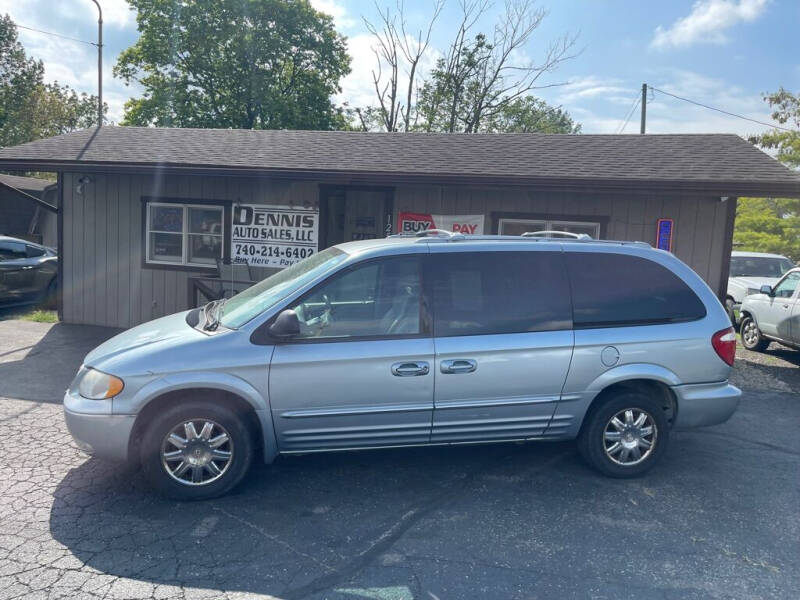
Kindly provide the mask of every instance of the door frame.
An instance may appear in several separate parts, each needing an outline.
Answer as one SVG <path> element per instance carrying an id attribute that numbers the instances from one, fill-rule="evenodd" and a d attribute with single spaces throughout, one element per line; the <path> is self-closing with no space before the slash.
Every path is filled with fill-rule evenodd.
<path id="1" fill-rule="evenodd" d="M 348 190 L 363 191 L 384 192 L 385 196 L 384 211 L 383 210 L 382 220 L 384 224 L 384 232 L 388 234 L 393 233 L 394 221 L 394 210 L 395 186 L 383 186 L 336 184 L 319 184 L 318 200 L 320 224 L 318 238 L 318 252 L 329 247 L 327 236 L 327 225 L 329 214 L 329 205 L 328 207 L 327 196 L 333 192 L 341 190 L 345 192 Z"/>

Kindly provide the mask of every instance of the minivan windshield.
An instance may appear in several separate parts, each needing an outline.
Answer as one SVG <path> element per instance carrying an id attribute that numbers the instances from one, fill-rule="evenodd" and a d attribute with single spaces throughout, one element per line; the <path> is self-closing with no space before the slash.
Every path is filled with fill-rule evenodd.
<path id="1" fill-rule="evenodd" d="M 735 256 L 731 258 L 730 269 L 730 277 L 756 277 L 779 278 L 794 266 L 788 258 L 771 257 Z"/>
<path id="2" fill-rule="evenodd" d="M 347 254 L 341 250 L 333 247 L 311 256 L 283 270 L 276 273 L 226 301 L 221 310 L 220 323 L 227 328 L 236 329 L 279 302 L 296 290 L 337 265 L 346 259 Z"/>

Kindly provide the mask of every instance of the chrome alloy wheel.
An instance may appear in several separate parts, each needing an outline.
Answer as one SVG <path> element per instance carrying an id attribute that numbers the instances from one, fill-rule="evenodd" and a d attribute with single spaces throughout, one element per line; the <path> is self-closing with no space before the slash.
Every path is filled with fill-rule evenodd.
<path id="1" fill-rule="evenodd" d="M 649 413 L 640 409 L 630 408 L 617 412 L 608 422 L 603 433 L 603 442 L 606 455 L 612 462 L 622 466 L 631 466 L 641 463 L 651 454 L 656 444 L 658 432 L 654 419 Z"/>
<path id="2" fill-rule="evenodd" d="M 759 331 L 755 322 L 752 318 L 748 318 L 741 333 L 743 338 L 743 340 L 748 347 L 753 347 L 759 342 Z"/>
<path id="3" fill-rule="evenodd" d="M 172 429 L 163 440 L 161 451 L 161 461 L 164 469 L 170 476 L 181 484 L 193 486 L 210 484 L 222 477 L 231 465 L 234 451 L 232 439 L 227 431 L 216 422 L 204 418 L 183 422 Z"/>

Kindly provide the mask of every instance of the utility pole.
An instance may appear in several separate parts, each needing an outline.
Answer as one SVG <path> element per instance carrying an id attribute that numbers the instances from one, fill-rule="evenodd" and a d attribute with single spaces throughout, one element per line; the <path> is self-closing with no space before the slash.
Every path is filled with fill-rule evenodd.
<path id="1" fill-rule="evenodd" d="M 103 104 L 102 81 L 102 49 L 103 45 L 102 34 L 102 27 L 103 23 L 102 16 L 102 10 L 98 0 L 92 0 L 96 5 L 98 9 L 98 40 L 97 44 L 98 52 L 98 127 L 103 125 Z"/>
<path id="2" fill-rule="evenodd" d="M 647 92 L 647 84 L 643 82 L 642 86 L 641 111 L 640 134 L 645 134 L 646 126 L 646 114 Z"/>

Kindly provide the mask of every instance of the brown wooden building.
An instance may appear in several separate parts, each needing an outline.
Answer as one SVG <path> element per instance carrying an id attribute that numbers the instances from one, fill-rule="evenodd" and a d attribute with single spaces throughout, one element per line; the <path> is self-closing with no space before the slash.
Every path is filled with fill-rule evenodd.
<path id="1" fill-rule="evenodd" d="M 0 169 L 58 172 L 59 244 L 62 318 L 67 322 L 127 327 L 189 307 L 190 278 L 218 273 L 217 259 L 249 262 L 257 278 L 332 244 L 432 226 L 494 234 L 550 229 L 587 233 L 600 238 L 643 241 L 668 249 L 696 270 L 723 299 L 725 293 L 737 196 L 800 196 L 800 177 L 736 135 L 565 135 L 509 134 L 474 135 L 132 128 L 106 126 L 0 150 Z"/>

